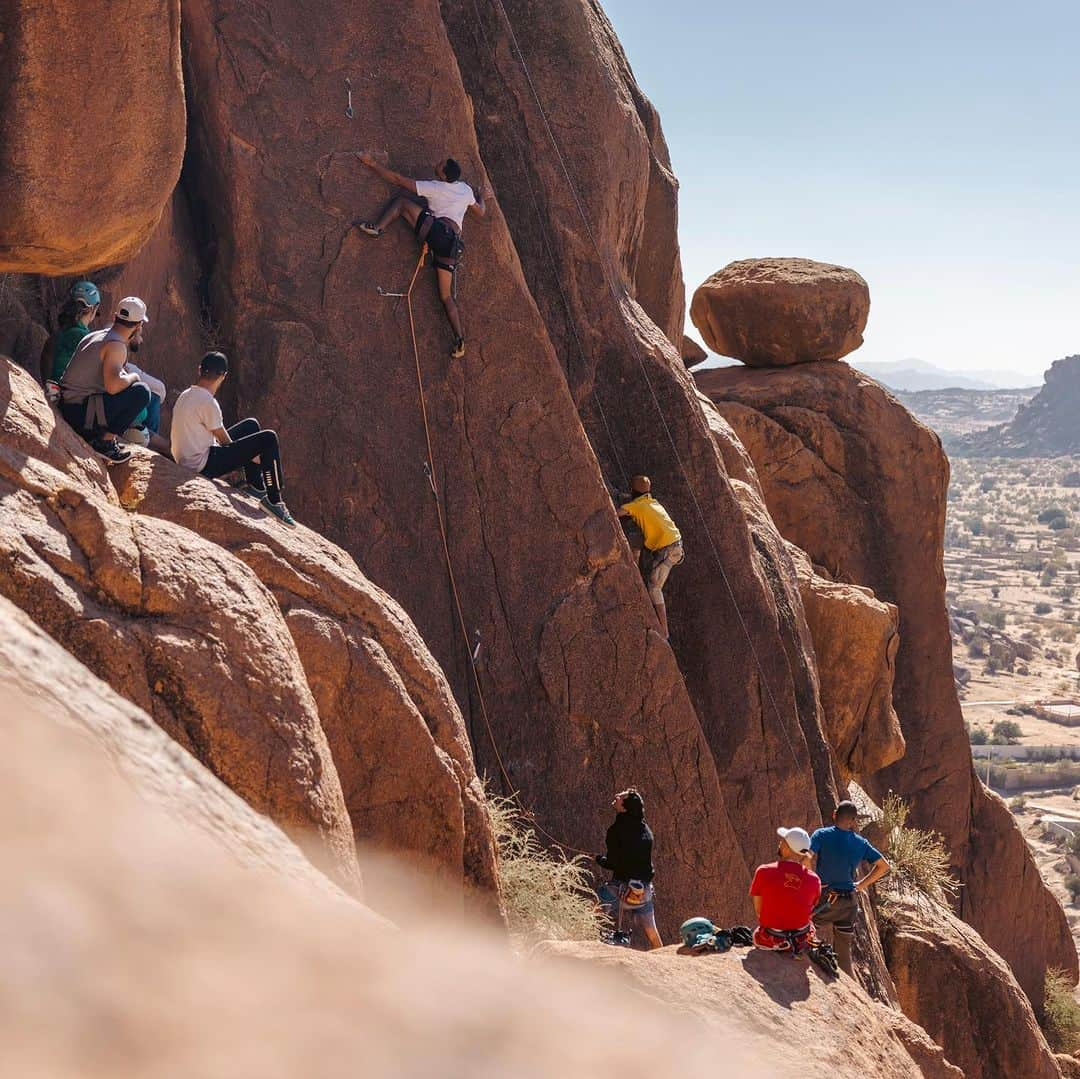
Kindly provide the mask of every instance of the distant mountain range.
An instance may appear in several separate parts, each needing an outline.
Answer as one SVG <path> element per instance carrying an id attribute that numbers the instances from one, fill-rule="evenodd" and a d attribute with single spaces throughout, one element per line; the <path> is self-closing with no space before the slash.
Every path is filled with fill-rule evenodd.
<path id="1" fill-rule="evenodd" d="M 987 391 L 999 389 L 1029 387 L 1038 384 L 1038 379 L 1020 372 L 1004 370 L 974 370 L 961 373 L 937 366 L 916 358 L 909 358 L 898 361 L 879 363 L 863 363 L 856 360 L 848 360 L 852 365 L 891 389 L 910 392 L 956 388 Z"/>

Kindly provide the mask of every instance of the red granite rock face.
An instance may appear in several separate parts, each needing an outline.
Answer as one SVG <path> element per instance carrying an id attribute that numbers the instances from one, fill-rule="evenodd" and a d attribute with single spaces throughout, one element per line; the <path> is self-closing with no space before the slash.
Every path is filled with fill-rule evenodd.
<path id="1" fill-rule="evenodd" d="M 749 450 L 771 514 L 783 536 L 801 548 L 835 580 L 871 588 L 878 599 L 898 607 L 900 622 L 893 699 L 907 747 L 905 756 L 867 783 L 872 792 L 895 790 L 911 801 L 913 823 L 942 832 L 964 883 L 958 903 L 959 911 L 1007 961 L 1031 999 L 1041 1001 L 1043 975 L 1048 965 L 1076 972 L 1076 954 L 1061 907 L 1043 884 L 1023 838 L 1000 799 L 986 791 L 976 779 L 953 681 L 950 640 L 944 596 L 943 541 L 948 465 L 938 440 L 875 382 L 842 364 L 818 364 L 764 372 L 733 368 L 703 372 L 697 380 Z"/>
<path id="2" fill-rule="evenodd" d="M 13 0 L 5 5 L 2 40 L 4 60 L 0 74 L 0 272 L 78 273 L 123 261 L 137 252 L 153 231 L 178 178 L 185 145 L 185 108 L 180 56 L 180 0 L 139 0 L 121 5 L 109 0 L 89 0 L 77 6 Z"/>

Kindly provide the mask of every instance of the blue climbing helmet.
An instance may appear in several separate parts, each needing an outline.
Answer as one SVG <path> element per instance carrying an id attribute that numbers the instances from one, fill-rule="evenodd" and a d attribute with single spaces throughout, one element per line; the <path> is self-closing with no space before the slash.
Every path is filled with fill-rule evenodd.
<path id="1" fill-rule="evenodd" d="M 73 300 L 81 301 L 90 307 L 98 306 L 101 301 L 101 295 L 96 285 L 89 280 L 80 281 L 73 285 L 70 291 L 70 298 Z"/>
<path id="2" fill-rule="evenodd" d="M 684 921 L 680 927 L 679 932 L 684 944 L 689 947 L 693 947 L 703 943 L 705 938 L 713 938 L 718 931 L 711 921 L 705 917 L 697 916 Z"/>

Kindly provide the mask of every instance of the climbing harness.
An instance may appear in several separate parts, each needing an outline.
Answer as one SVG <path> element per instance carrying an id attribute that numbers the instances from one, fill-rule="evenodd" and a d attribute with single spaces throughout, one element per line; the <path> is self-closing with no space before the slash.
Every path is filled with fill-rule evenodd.
<path id="1" fill-rule="evenodd" d="M 348 119 L 352 120 L 354 116 L 354 111 L 352 101 L 352 86 L 350 78 L 345 78 L 345 85 L 347 93 L 347 103 L 345 111 L 345 114 Z"/>
<path id="2" fill-rule="evenodd" d="M 450 584 L 457 624 L 462 636 L 482 717 L 490 743 L 509 797 L 516 800 L 529 824 L 558 847 L 571 852 L 588 856 L 589 852 L 564 843 L 541 826 L 533 813 L 522 804 L 498 748 L 479 676 L 480 635 L 478 630 L 470 637 L 466 624 L 449 547 L 446 522 L 441 498 L 437 482 L 432 439 L 426 404 L 412 302 L 412 293 L 428 251 L 427 245 L 423 244 L 413 274 L 403 296 L 406 302 L 421 414 L 424 429 L 427 459 L 423 464 L 423 470 L 428 480 L 435 506 L 445 563 Z M 381 295 L 395 295 L 379 289 Z"/>

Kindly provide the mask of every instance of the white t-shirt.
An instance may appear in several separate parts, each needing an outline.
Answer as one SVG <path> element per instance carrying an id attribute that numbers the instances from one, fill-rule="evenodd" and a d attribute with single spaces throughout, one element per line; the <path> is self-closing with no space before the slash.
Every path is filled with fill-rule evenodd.
<path id="1" fill-rule="evenodd" d="M 222 412 L 214 395 L 204 388 L 195 385 L 182 392 L 173 408 L 171 426 L 171 450 L 174 459 L 178 464 L 200 473 L 207 463 L 210 450 L 217 442 L 211 431 L 224 427 Z"/>
<path id="2" fill-rule="evenodd" d="M 416 181 L 417 194 L 428 199 L 428 208 L 436 218 L 447 218 L 455 222 L 460 230 L 462 226 L 465 214 L 470 206 L 476 202 L 472 188 L 462 180 L 452 183 L 434 180 L 432 181 Z"/>

